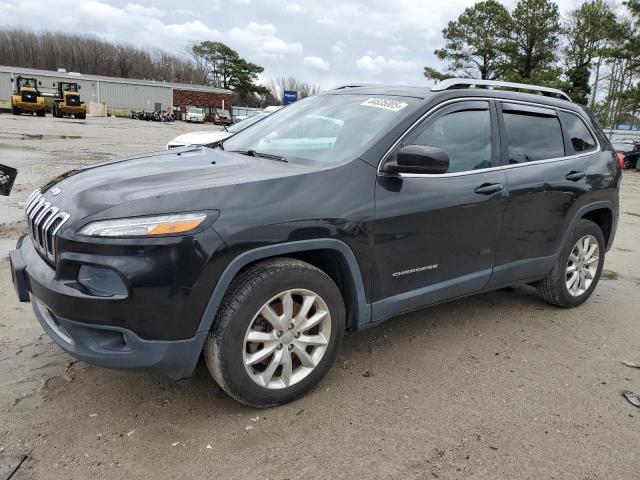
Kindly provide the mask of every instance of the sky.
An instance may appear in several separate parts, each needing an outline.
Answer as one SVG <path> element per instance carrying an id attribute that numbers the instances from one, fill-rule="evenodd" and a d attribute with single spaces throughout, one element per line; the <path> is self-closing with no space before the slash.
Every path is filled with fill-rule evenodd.
<path id="1" fill-rule="evenodd" d="M 203 40 L 223 41 L 245 58 L 264 67 L 262 81 L 283 76 L 292 76 L 328 88 L 355 82 L 428 85 L 422 73 L 425 65 L 443 67 L 432 52 L 442 45 L 442 30 L 448 21 L 456 19 L 473 1 L 465 0 L 191 0 L 182 2 L 174 0 L 14 0 L 0 1 L 0 26 L 21 27 L 39 30 L 55 29 L 58 25 L 71 33 L 91 33 L 112 41 L 162 48 L 181 55 L 191 43 Z M 577 0 L 557 0 L 561 13 L 567 13 L 577 4 Z M 514 1 L 507 1 L 504 5 L 511 7 Z"/>

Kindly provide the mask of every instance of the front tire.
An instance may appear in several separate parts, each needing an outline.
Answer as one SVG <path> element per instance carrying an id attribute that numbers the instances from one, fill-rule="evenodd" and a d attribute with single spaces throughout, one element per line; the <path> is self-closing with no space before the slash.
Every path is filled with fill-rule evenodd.
<path id="1" fill-rule="evenodd" d="M 218 384 L 233 398 L 246 405 L 254 407 L 269 407 L 292 401 L 317 383 L 327 372 L 334 360 L 345 329 L 345 308 L 340 291 L 328 275 L 308 263 L 288 258 L 278 258 L 256 264 L 241 272 L 232 283 L 223 300 L 204 348 L 204 356 L 208 369 Z"/>
<path id="2" fill-rule="evenodd" d="M 559 257 L 553 270 L 537 285 L 537 290 L 544 300 L 553 305 L 566 308 L 575 307 L 585 302 L 592 294 L 596 287 L 600 277 L 604 263 L 606 246 L 604 236 L 599 226 L 591 221 L 584 219 L 579 221 L 573 229 Z"/>

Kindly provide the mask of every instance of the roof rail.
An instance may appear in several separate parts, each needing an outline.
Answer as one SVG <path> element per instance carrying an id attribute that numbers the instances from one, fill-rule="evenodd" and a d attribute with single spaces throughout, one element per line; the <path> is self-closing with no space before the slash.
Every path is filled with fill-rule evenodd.
<path id="1" fill-rule="evenodd" d="M 356 88 L 360 87 L 371 86 L 375 84 L 361 83 L 363 84 L 349 84 L 341 85 L 331 90 L 339 90 L 343 89 Z"/>
<path id="2" fill-rule="evenodd" d="M 431 87 L 431 91 L 435 92 L 459 88 L 470 88 L 493 87 L 508 88 L 518 90 L 526 90 L 534 92 L 541 95 L 559 98 L 564 100 L 573 101 L 566 93 L 559 89 L 552 88 L 528 84 L 490 80 L 486 80 L 466 78 L 454 78 L 441 81 Z"/>

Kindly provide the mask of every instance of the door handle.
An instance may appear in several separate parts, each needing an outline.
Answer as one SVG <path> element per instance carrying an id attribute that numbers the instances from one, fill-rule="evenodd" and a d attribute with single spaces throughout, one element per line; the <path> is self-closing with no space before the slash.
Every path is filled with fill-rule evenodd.
<path id="1" fill-rule="evenodd" d="M 498 183 L 495 183 L 491 184 L 485 183 L 475 189 L 474 192 L 478 194 L 488 195 L 491 194 L 501 191 L 503 188 L 502 184 Z"/>
<path id="2" fill-rule="evenodd" d="M 573 181 L 577 181 L 585 177 L 586 173 L 582 171 L 578 172 L 579 171 L 573 171 L 568 174 L 564 177 L 568 180 Z"/>

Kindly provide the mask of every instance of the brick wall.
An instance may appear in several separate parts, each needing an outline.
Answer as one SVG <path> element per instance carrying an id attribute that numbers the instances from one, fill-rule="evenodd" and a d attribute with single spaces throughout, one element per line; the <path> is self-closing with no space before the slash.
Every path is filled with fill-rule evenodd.
<path id="1" fill-rule="evenodd" d="M 222 104 L 224 99 L 224 109 L 230 111 L 231 111 L 231 95 L 198 91 L 173 89 L 173 107 L 180 107 L 181 111 L 184 112 L 188 106 L 192 106 L 205 107 L 205 112 L 209 115 L 208 107 L 213 107 L 223 109 Z M 207 115 L 207 121 L 212 121 L 211 117 Z"/>

